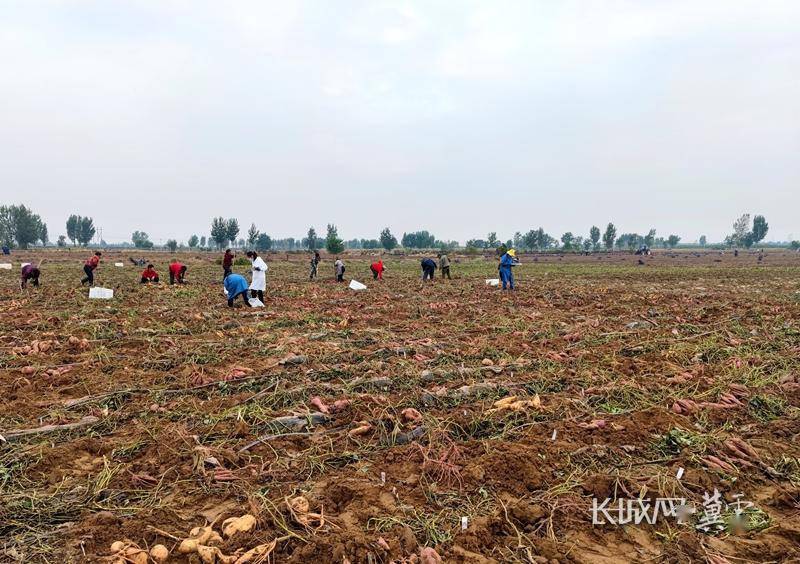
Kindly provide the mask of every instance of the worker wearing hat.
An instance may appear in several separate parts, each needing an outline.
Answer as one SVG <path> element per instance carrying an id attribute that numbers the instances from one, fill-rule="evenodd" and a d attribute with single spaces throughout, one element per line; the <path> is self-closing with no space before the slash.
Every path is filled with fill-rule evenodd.
<path id="1" fill-rule="evenodd" d="M 498 268 L 503 290 L 509 289 L 512 290 L 515 288 L 512 267 L 516 266 L 519 262 L 516 257 L 516 251 L 512 248 L 507 251 L 501 258 L 500 263 Z"/>

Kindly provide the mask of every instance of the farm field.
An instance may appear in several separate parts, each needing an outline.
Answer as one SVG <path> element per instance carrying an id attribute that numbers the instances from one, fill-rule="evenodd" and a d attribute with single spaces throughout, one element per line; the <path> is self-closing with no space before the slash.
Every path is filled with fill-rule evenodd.
<path id="1" fill-rule="evenodd" d="M 271 254 L 265 309 L 227 308 L 216 254 L 179 252 L 188 269 L 186 286 L 166 285 L 168 253 L 155 260 L 163 284 L 143 287 L 126 253 L 105 253 L 96 283 L 116 290 L 114 300 L 89 300 L 79 282 L 85 251 L 14 255 L 14 270 L 0 273 L 0 562 L 152 562 L 143 553 L 159 543 L 170 551 L 168 562 L 484 563 L 489 562 L 781 562 L 800 559 L 800 255 L 770 250 L 760 262 L 755 254 L 661 252 L 642 260 L 630 254 L 524 256 L 515 271 L 519 290 L 505 294 L 483 282 L 497 275 L 493 258 L 454 256 L 453 280 L 421 284 L 418 259 L 387 256 L 384 282 L 371 281 L 368 255 L 348 256 L 346 276 L 368 284 L 368 291 L 354 292 L 332 281 L 332 259 L 320 264 L 321 280 L 308 283 L 306 255 Z M 653 524 L 593 524 L 592 501 L 641 499 L 652 504 L 682 497 L 699 507 L 684 523 L 664 514 Z M 42 288 L 18 291 L 18 262 L 44 256 Z M 208 525 L 223 536 L 210 549 L 180 554 L 179 547 L 194 528 Z M 225 536 L 223 521 L 249 513 L 257 519 L 250 527 Z M 722 512 L 709 531 L 700 528 L 714 510 L 703 496 L 718 490 Z"/>

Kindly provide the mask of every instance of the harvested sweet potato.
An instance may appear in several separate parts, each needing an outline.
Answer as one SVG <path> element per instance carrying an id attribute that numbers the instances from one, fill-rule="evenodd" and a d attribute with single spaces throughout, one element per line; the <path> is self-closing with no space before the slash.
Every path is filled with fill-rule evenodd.
<path id="1" fill-rule="evenodd" d="M 422 420 L 422 414 L 418 410 L 409 407 L 402 410 L 401 414 L 401 418 L 406 422 L 414 422 Z"/>
<path id="2" fill-rule="evenodd" d="M 254 528 L 256 524 L 256 518 L 250 514 L 245 514 L 240 517 L 236 517 L 227 519 L 222 523 L 223 535 L 226 537 L 231 537 L 240 532 L 248 532 Z"/>
<path id="3" fill-rule="evenodd" d="M 161 564 L 167 561 L 169 557 L 169 551 L 165 545 L 159 544 L 155 544 L 150 550 L 150 556 L 157 564 Z"/>
<path id="4" fill-rule="evenodd" d="M 350 430 L 347 434 L 351 437 L 362 436 L 368 434 L 372 429 L 372 425 L 364 423 Z"/>
<path id="5" fill-rule="evenodd" d="M 210 545 L 222 543 L 222 539 L 218 533 L 210 526 L 196 527 L 191 530 L 189 537 L 183 540 L 179 546 L 178 551 L 183 554 L 197 552 L 199 546 L 204 545 Z"/>
<path id="6" fill-rule="evenodd" d="M 245 564 L 256 558 L 259 563 L 265 560 L 274 550 L 277 544 L 277 540 L 273 540 L 273 541 L 259 545 L 249 550 L 240 556 L 235 560 L 235 564 Z"/>
<path id="7" fill-rule="evenodd" d="M 325 404 L 321 398 L 316 396 L 311 399 L 309 403 L 322 413 L 326 414 L 330 413 L 329 407 Z"/>

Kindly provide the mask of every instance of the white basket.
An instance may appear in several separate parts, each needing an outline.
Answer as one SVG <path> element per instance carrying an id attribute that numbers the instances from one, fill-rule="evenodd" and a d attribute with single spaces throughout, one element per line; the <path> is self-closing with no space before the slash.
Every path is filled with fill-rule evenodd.
<path id="1" fill-rule="evenodd" d="M 497 287 L 500 283 L 500 279 L 486 279 L 485 282 L 487 286 Z"/>
<path id="2" fill-rule="evenodd" d="M 89 298 L 94 299 L 112 299 L 114 294 L 113 289 L 110 289 L 98 287 L 92 287 L 89 291 Z"/>
<path id="3" fill-rule="evenodd" d="M 25 263 L 21 263 L 21 268 L 25 268 L 24 267 L 29 265 L 32 263 L 26 262 Z"/>
<path id="4" fill-rule="evenodd" d="M 264 303 L 259 300 L 258 298 L 249 298 L 249 303 L 251 307 L 264 307 Z"/>
<path id="5" fill-rule="evenodd" d="M 10 263 L 0 263 L 0 269 L 5 270 L 12 270 L 12 264 Z"/>
<path id="6" fill-rule="evenodd" d="M 350 289 L 358 291 L 367 289 L 367 286 L 355 280 L 351 280 L 349 287 Z"/>
<path id="7" fill-rule="evenodd" d="M 114 265 L 116 267 L 124 267 L 124 263 L 120 262 L 115 262 Z"/>

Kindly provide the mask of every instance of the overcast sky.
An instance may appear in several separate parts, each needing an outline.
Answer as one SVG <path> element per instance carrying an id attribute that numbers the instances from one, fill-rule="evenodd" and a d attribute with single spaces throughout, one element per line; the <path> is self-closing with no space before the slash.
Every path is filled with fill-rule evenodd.
<path id="1" fill-rule="evenodd" d="M 495 231 L 503 238 L 541 225 L 552 234 L 586 234 L 592 224 L 616 223 L 619 231 L 675 233 L 692 242 L 704 233 L 716 241 L 729 232 L 734 218 L 744 212 L 765 214 L 771 226 L 768 240 L 800 235 L 800 1 L 740 0 L 575 0 L 355 2 L 345 0 L 228 2 L 191 0 L 0 1 L 0 203 L 24 202 L 44 217 L 55 240 L 70 212 L 93 216 L 108 242 L 128 240 L 133 229 L 146 230 L 154 241 L 208 234 L 212 215 L 236 216 L 244 230 L 251 222 L 275 237 L 301 236 L 312 223 L 320 233 L 328 222 L 337 223 L 342 238 L 373 238 L 387 225 L 396 233 L 426 228 L 440 238 L 462 240 Z"/>

